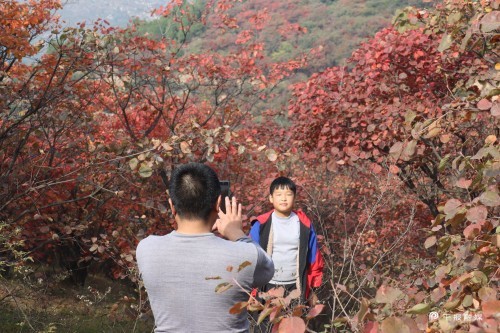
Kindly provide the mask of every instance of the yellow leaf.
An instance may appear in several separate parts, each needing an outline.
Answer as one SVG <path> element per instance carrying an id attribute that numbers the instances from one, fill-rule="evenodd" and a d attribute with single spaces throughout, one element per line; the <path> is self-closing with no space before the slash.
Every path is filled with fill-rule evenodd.
<path id="1" fill-rule="evenodd" d="M 268 159 L 272 162 L 276 161 L 278 157 L 278 156 L 275 150 L 271 149 L 270 149 L 266 151 L 266 155 Z"/>
<path id="2" fill-rule="evenodd" d="M 495 135 L 490 135 L 485 139 L 485 143 L 487 144 L 491 144 L 496 142 L 497 138 Z"/>
<path id="3" fill-rule="evenodd" d="M 163 143 L 161 144 L 162 146 L 165 150 L 165 151 L 169 151 L 173 150 L 173 147 L 171 146 L 167 143 Z"/>
<path id="4" fill-rule="evenodd" d="M 431 308 L 431 306 L 430 304 L 420 303 L 411 308 L 412 309 L 407 310 L 408 313 L 413 314 L 424 314 L 429 312 Z"/>
<path id="5" fill-rule="evenodd" d="M 184 141 L 180 143 L 180 146 L 182 153 L 186 154 L 190 154 L 191 152 L 191 150 L 188 142 Z"/>
<path id="6" fill-rule="evenodd" d="M 233 285 L 227 282 L 225 282 L 220 284 L 215 288 L 215 292 L 218 293 L 222 293 L 228 290 L 233 287 Z"/>
<path id="7" fill-rule="evenodd" d="M 244 261 L 244 262 L 240 264 L 238 268 L 238 272 L 239 272 L 246 267 L 251 265 L 251 262 L 247 261 Z"/>
<path id="8" fill-rule="evenodd" d="M 143 178 L 147 178 L 151 176 L 153 172 L 152 168 L 146 164 L 142 163 L 139 169 L 139 176 Z"/>
<path id="9" fill-rule="evenodd" d="M 137 158 L 134 158 L 129 161 L 129 165 L 131 169 L 131 170 L 135 170 L 137 167 L 139 162 Z"/>
<path id="10" fill-rule="evenodd" d="M 423 137 L 425 138 L 431 138 L 435 137 L 440 134 L 441 130 L 441 128 L 437 127 L 433 127 L 435 128 L 429 129 L 428 133 Z"/>

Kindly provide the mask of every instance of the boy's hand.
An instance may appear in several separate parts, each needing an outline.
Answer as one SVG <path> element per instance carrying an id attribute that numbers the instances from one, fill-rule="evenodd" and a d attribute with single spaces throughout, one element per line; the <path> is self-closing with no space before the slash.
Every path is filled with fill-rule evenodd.
<path id="1" fill-rule="evenodd" d="M 231 200 L 227 197 L 225 197 L 226 213 L 222 212 L 219 208 L 218 216 L 220 217 L 216 221 L 213 227 L 213 230 L 217 230 L 222 236 L 230 240 L 234 241 L 241 238 L 246 236 L 242 229 L 242 211 L 241 204 L 237 203 L 236 198 L 233 196 Z"/>

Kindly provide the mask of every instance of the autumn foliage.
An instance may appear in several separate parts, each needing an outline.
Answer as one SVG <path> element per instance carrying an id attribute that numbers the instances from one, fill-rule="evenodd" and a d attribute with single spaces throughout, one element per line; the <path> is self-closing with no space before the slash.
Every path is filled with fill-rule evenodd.
<path id="1" fill-rule="evenodd" d="M 293 96 L 288 105 L 288 115 L 266 106 L 278 84 L 314 61 L 318 49 L 291 57 L 268 56 L 269 38 L 279 38 L 280 44 L 308 33 L 291 18 L 281 26 L 276 36 L 261 35 L 265 25 L 273 24 L 268 10 L 252 10 L 252 0 L 238 13 L 237 1 L 213 0 L 202 4 L 174 0 L 153 13 L 168 20 L 176 34 L 149 36 L 133 25 L 126 28 L 111 27 L 103 20 L 89 26 L 61 27 L 55 15 L 60 1 L 4 1 L 0 3 L 0 227 L 0 269 L 20 265 L 57 264 L 67 269 L 73 282 L 83 285 L 88 271 L 106 272 L 110 277 L 137 282 L 134 254 L 137 241 L 149 233 L 163 234 L 175 228 L 167 210 L 165 189 L 174 166 L 189 161 L 205 162 L 215 167 L 222 179 L 229 179 L 249 218 L 267 209 L 267 186 L 279 174 L 291 175 L 299 185 L 299 203 L 313 218 L 327 262 L 326 282 L 319 292 L 326 306 L 291 309 L 277 301 L 265 309 L 281 333 L 327 323 L 329 331 L 399 332 L 446 331 L 494 332 L 498 324 L 499 176 L 498 119 L 500 113 L 498 63 L 498 1 L 446 1 L 429 10 L 409 8 L 397 14 L 392 26 L 383 29 L 353 52 L 346 66 L 325 68 L 291 87 Z M 198 43 L 191 33 L 205 29 L 221 32 L 225 52 L 214 51 L 215 47 L 194 53 Z M 471 315 L 468 321 L 447 320 L 445 314 Z M 441 318 L 429 321 L 429 312 L 439 312 Z"/>

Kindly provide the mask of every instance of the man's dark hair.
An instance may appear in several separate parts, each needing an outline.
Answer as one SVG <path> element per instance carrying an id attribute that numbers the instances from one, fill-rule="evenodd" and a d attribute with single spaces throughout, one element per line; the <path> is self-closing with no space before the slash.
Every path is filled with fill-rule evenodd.
<path id="1" fill-rule="evenodd" d="M 190 163 L 178 167 L 173 171 L 169 187 L 169 194 L 173 204 L 180 217 L 187 218 L 197 218 L 205 220 L 209 218 L 210 214 L 216 203 L 221 191 L 218 177 L 214 170 L 204 164 L 196 163 Z"/>
<path id="2" fill-rule="evenodd" d="M 272 195 L 276 189 L 290 189 L 294 194 L 295 196 L 296 192 L 296 186 L 295 184 L 290 178 L 281 176 L 273 180 L 273 181 L 270 186 L 270 194 Z"/>

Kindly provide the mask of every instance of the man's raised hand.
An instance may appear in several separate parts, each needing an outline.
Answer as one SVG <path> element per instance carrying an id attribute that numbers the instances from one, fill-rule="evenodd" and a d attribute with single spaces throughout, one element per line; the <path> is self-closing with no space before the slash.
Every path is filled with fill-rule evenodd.
<path id="1" fill-rule="evenodd" d="M 230 240 L 234 241 L 240 238 L 245 237 L 245 235 L 242 229 L 242 209 L 241 204 L 237 202 L 236 198 L 233 195 L 232 200 L 225 196 L 225 200 L 226 214 L 219 209 L 218 213 L 219 219 L 217 219 L 214 225 L 213 230 L 217 230 L 222 236 Z"/>

